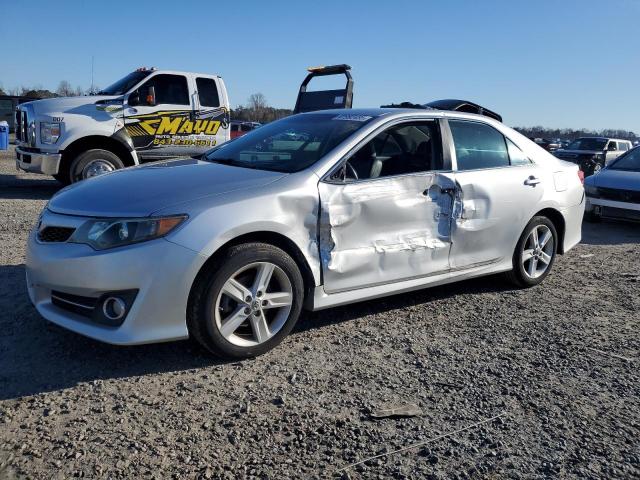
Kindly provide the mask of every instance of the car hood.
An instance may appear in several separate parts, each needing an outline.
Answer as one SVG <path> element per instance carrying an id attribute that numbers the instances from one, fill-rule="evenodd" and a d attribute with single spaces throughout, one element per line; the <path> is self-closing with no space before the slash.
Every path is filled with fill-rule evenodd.
<path id="1" fill-rule="evenodd" d="M 62 97 L 43 99 L 23 104 L 20 106 L 27 105 L 37 114 L 42 115 L 59 116 L 66 113 L 78 114 L 80 113 L 90 115 L 97 110 L 104 110 L 108 104 L 110 108 L 122 105 L 122 97 L 116 96 L 78 96 L 74 97 Z"/>
<path id="2" fill-rule="evenodd" d="M 626 190 L 640 191 L 640 172 L 617 170 L 606 168 L 599 173 L 585 179 L 585 184 L 599 187 Z"/>
<path id="3" fill-rule="evenodd" d="M 168 161 L 121 170 L 82 181 L 63 189 L 53 196 L 48 205 L 48 209 L 56 213 L 82 216 L 101 217 L 144 217 L 164 208 L 205 197 L 219 195 L 241 189 L 255 189 L 278 180 L 287 175 L 282 173 L 236 167 L 192 159 Z"/>

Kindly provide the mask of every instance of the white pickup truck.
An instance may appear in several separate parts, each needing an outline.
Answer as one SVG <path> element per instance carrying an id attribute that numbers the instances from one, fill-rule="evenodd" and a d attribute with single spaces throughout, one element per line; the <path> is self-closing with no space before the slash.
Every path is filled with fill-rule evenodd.
<path id="1" fill-rule="evenodd" d="M 16 111 L 16 166 L 25 171 L 52 175 L 64 185 L 146 161 L 178 156 L 193 156 L 204 152 L 214 146 L 230 139 L 228 95 L 222 78 L 214 75 L 140 68 L 93 96 L 65 97 L 40 100 L 21 104 Z"/>

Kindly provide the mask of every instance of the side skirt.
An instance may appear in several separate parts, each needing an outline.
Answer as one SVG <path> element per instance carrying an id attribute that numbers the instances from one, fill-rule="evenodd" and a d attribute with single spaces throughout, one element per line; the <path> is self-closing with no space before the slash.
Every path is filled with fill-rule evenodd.
<path id="1" fill-rule="evenodd" d="M 312 296 L 308 297 L 305 308 L 315 311 L 337 306 L 418 290 L 428 287 L 437 286 L 482 276 L 505 272 L 512 269 L 511 258 L 507 259 L 498 259 L 477 264 L 472 267 L 458 270 L 452 270 L 442 273 L 392 283 L 376 285 L 358 289 L 329 294 L 325 292 L 323 285 L 316 286 Z"/>

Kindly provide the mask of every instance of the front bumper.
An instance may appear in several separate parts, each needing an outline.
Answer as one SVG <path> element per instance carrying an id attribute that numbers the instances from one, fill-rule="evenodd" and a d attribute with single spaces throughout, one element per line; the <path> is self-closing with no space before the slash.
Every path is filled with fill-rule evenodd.
<path id="1" fill-rule="evenodd" d="M 38 152 L 34 152 L 30 150 L 26 150 L 19 146 L 16 149 L 16 167 L 24 171 L 35 173 L 39 173 L 51 175 L 55 175 L 59 172 L 59 168 L 62 156 L 60 153 Z"/>
<path id="2" fill-rule="evenodd" d="M 168 341 L 187 338 L 186 314 L 188 297 L 194 279 L 206 259 L 195 252 L 164 239 L 159 239 L 103 251 L 96 251 L 87 245 L 68 243 L 39 243 L 35 230 L 29 235 L 26 263 L 26 277 L 29 296 L 39 313 L 46 319 L 60 326 L 86 336 L 111 344 L 128 345 Z M 139 290 L 123 323 L 116 327 L 99 324 L 86 317 L 59 307 L 52 303 L 52 291 L 73 295 L 97 298 L 109 291 Z M 61 218 L 66 216 L 48 214 L 47 223 L 51 224 L 51 217 Z"/>
<path id="3" fill-rule="evenodd" d="M 640 204 L 638 203 L 624 202 L 599 198 L 591 197 L 587 196 L 586 209 L 587 212 L 592 213 L 606 217 L 627 219 L 640 220 Z"/>

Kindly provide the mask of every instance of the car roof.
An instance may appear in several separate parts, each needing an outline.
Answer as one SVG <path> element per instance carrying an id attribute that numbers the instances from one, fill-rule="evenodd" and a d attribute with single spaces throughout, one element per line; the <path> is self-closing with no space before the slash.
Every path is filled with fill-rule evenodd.
<path id="1" fill-rule="evenodd" d="M 441 117 L 452 118 L 456 118 L 480 121 L 487 123 L 501 123 L 491 118 L 483 115 L 470 113 L 453 111 L 432 109 L 393 108 L 355 108 L 353 109 L 332 109 L 301 113 L 299 115 L 322 114 L 348 115 L 361 116 L 393 118 L 404 117 L 414 117 L 418 116 L 422 117 L 443 118 Z"/>

